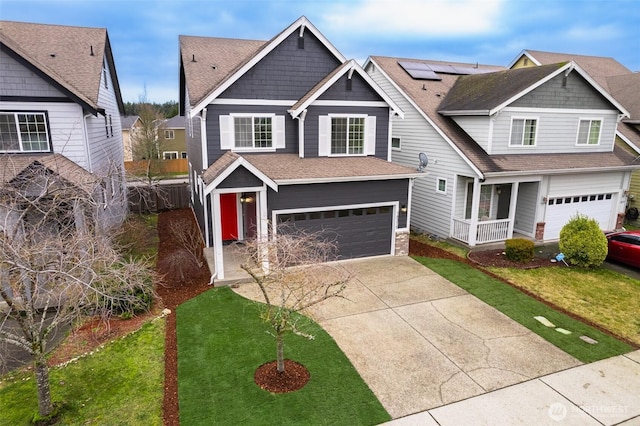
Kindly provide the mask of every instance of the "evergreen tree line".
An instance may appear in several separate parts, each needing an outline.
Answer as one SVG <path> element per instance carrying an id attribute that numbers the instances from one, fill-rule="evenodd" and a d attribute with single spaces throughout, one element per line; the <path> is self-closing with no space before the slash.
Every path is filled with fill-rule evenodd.
<path id="1" fill-rule="evenodd" d="M 151 105 L 156 112 L 161 116 L 165 118 L 170 118 L 175 116 L 178 114 L 179 110 L 177 101 L 168 101 L 163 103 L 145 102 L 124 102 L 124 110 L 123 114 L 126 116 L 136 115 L 140 116 L 142 106 L 146 104 Z"/>

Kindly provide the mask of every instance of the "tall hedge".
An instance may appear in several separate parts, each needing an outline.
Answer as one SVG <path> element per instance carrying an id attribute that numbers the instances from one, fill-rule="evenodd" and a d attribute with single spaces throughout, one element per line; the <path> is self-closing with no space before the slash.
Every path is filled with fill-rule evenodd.
<path id="1" fill-rule="evenodd" d="M 577 214 L 566 223 L 560 233 L 559 249 L 565 256 L 565 260 L 572 265 L 586 268 L 597 267 L 603 263 L 607 255 L 608 247 L 607 240 L 597 221 L 584 215 Z"/>

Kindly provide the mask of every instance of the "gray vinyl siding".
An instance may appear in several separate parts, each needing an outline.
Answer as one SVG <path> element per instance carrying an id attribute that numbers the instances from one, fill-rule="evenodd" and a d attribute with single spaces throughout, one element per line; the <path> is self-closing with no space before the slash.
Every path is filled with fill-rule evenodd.
<path id="1" fill-rule="evenodd" d="M 539 193 L 539 182 L 528 182 L 526 183 L 520 183 L 518 190 L 517 203 L 517 207 L 515 213 L 514 226 L 514 230 L 529 236 L 533 236 L 535 232 L 536 214 L 536 209 L 539 204 L 540 206 Z"/>
<path id="2" fill-rule="evenodd" d="M 372 73 L 370 67 L 367 71 L 376 83 L 392 98 L 404 113 L 404 119 L 393 119 L 391 123 L 392 129 L 392 137 L 401 137 L 401 150 L 392 150 L 392 161 L 404 165 L 414 168 L 418 166 L 418 154 L 423 151 L 429 156 L 429 164 L 425 171 L 426 176 L 415 179 L 415 184 L 412 191 L 411 212 L 411 228 L 419 232 L 429 233 L 445 238 L 450 235 L 451 218 L 454 213 L 454 207 L 453 196 L 456 191 L 455 184 L 457 174 L 468 176 L 473 176 L 474 172 L 462 158 L 406 99 L 397 90 L 377 69 Z M 447 180 L 447 194 L 436 193 L 436 184 L 439 177 Z"/>
<path id="3" fill-rule="evenodd" d="M 42 97 L 67 98 L 62 92 L 48 82 L 3 51 L 0 51 L 0 96 Z"/>
<path id="4" fill-rule="evenodd" d="M 270 218 L 274 210 L 323 207 L 331 208 L 337 206 L 387 202 L 399 202 L 400 206 L 407 203 L 408 195 L 408 179 L 400 179 L 398 180 L 351 182 L 330 183 L 297 185 L 280 185 L 278 192 L 268 189 L 268 213 Z M 406 214 L 399 213 L 398 228 L 406 227 Z"/>
<path id="5" fill-rule="evenodd" d="M 456 117 L 452 117 L 456 123 L 480 145 L 485 151 L 489 152 L 490 122 L 490 118 L 486 116 L 458 116 Z"/>
<path id="6" fill-rule="evenodd" d="M 206 132 L 207 130 L 207 147 L 208 163 L 204 168 L 214 163 L 226 151 L 220 149 L 220 125 L 219 116 L 235 113 L 277 114 L 285 117 L 285 137 L 286 145 L 285 149 L 280 149 L 276 152 L 283 153 L 298 153 L 298 127 L 297 120 L 292 119 L 290 114 L 286 111 L 290 108 L 283 106 L 266 106 L 244 105 L 226 105 L 212 104 L 207 107 Z M 259 153 L 260 149 L 254 152 Z"/>
<path id="7" fill-rule="evenodd" d="M 193 131 L 191 135 L 189 133 L 189 129 L 187 129 L 186 139 L 187 141 L 187 153 L 189 161 L 191 164 L 193 169 L 199 174 L 206 168 L 203 164 L 202 151 L 201 118 L 198 116 L 191 119 L 190 118 Z"/>
<path id="8" fill-rule="evenodd" d="M 226 179 L 217 186 L 217 188 L 241 188 L 258 187 L 262 187 L 263 182 L 252 173 L 243 167 L 239 167 L 231 173 Z"/>
<path id="9" fill-rule="evenodd" d="M 570 196 L 603 193 L 608 193 L 614 191 L 623 190 L 624 175 L 619 172 L 613 173 L 595 173 L 576 175 L 554 176 L 549 176 L 549 186 L 548 195 L 553 197 L 560 196 Z"/>
<path id="10" fill-rule="evenodd" d="M 606 114 L 602 112 L 585 112 L 569 111 L 565 113 L 540 111 L 533 109 L 528 112 L 514 111 L 510 108 L 505 108 L 502 113 L 497 116 L 494 123 L 493 133 L 492 154 L 519 154 L 562 153 L 591 152 L 611 152 L 614 146 L 617 118 L 617 112 L 610 110 Z M 519 118 L 532 118 L 537 119 L 537 137 L 536 146 L 531 147 L 515 146 L 509 146 L 512 117 Z M 602 120 L 600 143 L 596 145 L 576 145 L 579 123 L 579 119 L 595 118 Z"/>
<path id="11" fill-rule="evenodd" d="M 318 116 L 332 114 L 366 114 L 370 116 L 376 116 L 376 144 L 375 157 L 386 160 L 388 152 L 389 140 L 388 128 L 389 124 L 389 107 L 342 107 L 320 106 L 312 106 L 308 108 L 308 112 L 304 123 L 305 129 L 304 133 L 305 137 L 304 144 L 305 158 L 318 156 L 319 124 Z"/>
<path id="12" fill-rule="evenodd" d="M 369 84 L 358 74 L 354 72 L 351 79 L 351 90 L 347 90 L 347 84 L 348 76 L 344 75 L 337 81 L 318 98 L 320 100 L 334 100 L 357 101 L 384 101 Z"/>
<path id="13" fill-rule="evenodd" d="M 566 80 L 566 87 L 563 87 L 563 83 L 564 73 L 562 73 L 513 102 L 510 106 L 516 107 L 539 108 L 585 109 L 612 109 L 611 103 L 599 93 L 576 72 L 571 72 Z"/>
<path id="14" fill-rule="evenodd" d="M 221 94 L 219 98 L 295 100 L 302 98 L 311 88 L 339 65 L 340 63 L 326 47 L 309 31 L 304 31 L 304 49 L 298 49 L 298 31 L 294 31 L 288 38 L 284 40 L 229 88 Z"/>

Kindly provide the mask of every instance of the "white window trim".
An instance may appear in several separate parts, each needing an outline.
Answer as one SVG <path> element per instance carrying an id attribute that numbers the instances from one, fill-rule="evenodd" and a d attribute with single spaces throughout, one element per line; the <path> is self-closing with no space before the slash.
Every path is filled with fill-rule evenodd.
<path id="1" fill-rule="evenodd" d="M 448 183 L 446 178 L 440 178 L 440 177 L 436 179 L 436 193 L 442 194 L 446 194 L 447 193 Z M 440 182 L 444 182 L 444 190 L 440 190 Z"/>
<path id="2" fill-rule="evenodd" d="M 25 110 L 23 111 L 0 111 L 1 115 L 12 115 L 13 117 L 16 128 L 19 150 L 4 150 L 0 149 L 0 153 L 35 153 L 52 152 L 52 143 L 49 131 L 48 115 L 44 111 L 31 111 Z M 25 150 L 23 145 L 22 136 L 19 125 L 19 121 L 17 115 L 42 115 L 45 127 L 45 133 L 47 140 L 47 149 L 43 150 Z"/>
<path id="3" fill-rule="evenodd" d="M 221 129 L 221 149 L 229 149 L 235 152 L 274 152 L 279 149 L 285 148 L 285 120 L 283 115 L 278 115 L 274 113 L 231 113 L 230 115 L 220 115 Z M 272 147 L 235 147 L 235 118 L 243 118 L 241 117 L 260 118 L 270 117 L 272 121 Z M 226 131 L 228 135 L 224 136 L 222 132 L 226 132 L 222 128 L 224 120 L 229 120 L 227 124 L 229 127 Z M 255 144 L 255 140 L 252 142 Z"/>
<path id="4" fill-rule="evenodd" d="M 604 119 L 601 117 L 580 117 L 578 120 L 578 124 L 576 134 L 576 146 L 582 147 L 595 146 L 599 146 L 601 141 L 603 124 L 604 124 Z M 600 121 L 600 127 L 599 129 L 598 140 L 596 144 L 590 144 L 588 143 L 591 130 L 591 121 Z M 589 121 L 589 131 L 587 135 L 587 139 L 585 143 L 580 143 L 579 141 L 580 127 L 580 123 L 583 121 Z"/>
<path id="5" fill-rule="evenodd" d="M 319 128 L 320 133 L 319 140 L 319 156 L 338 157 L 353 157 L 375 155 L 376 129 L 376 116 L 364 114 L 335 113 L 319 117 Z M 364 129 L 363 152 L 356 154 L 349 154 L 348 152 L 343 154 L 335 154 L 331 152 L 331 123 L 333 118 L 365 118 Z M 323 130 L 323 123 L 320 117 L 327 117 L 327 128 Z M 347 152 L 349 149 L 348 140 L 347 142 Z"/>
<path id="6" fill-rule="evenodd" d="M 171 154 L 175 155 L 175 160 L 176 159 L 180 158 L 178 155 L 178 151 L 163 151 L 162 154 L 162 158 L 163 160 L 170 159 L 174 159 L 174 158 L 165 158 L 165 154 Z"/>
<path id="7" fill-rule="evenodd" d="M 164 129 L 164 139 L 171 140 L 175 139 L 175 131 L 172 129 Z M 167 134 L 171 135 L 169 136 L 171 137 L 167 137 Z"/>
<path id="8" fill-rule="evenodd" d="M 523 149 L 535 147 L 537 146 L 537 141 L 539 133 L 540 123 L 539 117 L 535 116 L 512 116 L 511 118 L 508 136 L 509 140 L 508 144 L 509 148 Z M 523 132 L 521 136 L 521 144 L 512 144 L 512 136 L 513 124 L 515 120 L 524 120 L 526 125 L 526 120 L 535 120 L 536 124 L 535 129 L 535 134 L 534 141 L 533 145 L 524 145 L 524 131 L 525 127 L 523 125 Z"/>
<path id="9" fill-rule="evenodd" d="M 402 149 L 402 141 L 401 137 L 397 136 L 392 136 L 391 139 L 391 149 L 395 151 L 401 151 Z M 393 144 L 393 139 L 398 139 L 399 143 L 399 145 L 398 147 L 394 147 Z"/>

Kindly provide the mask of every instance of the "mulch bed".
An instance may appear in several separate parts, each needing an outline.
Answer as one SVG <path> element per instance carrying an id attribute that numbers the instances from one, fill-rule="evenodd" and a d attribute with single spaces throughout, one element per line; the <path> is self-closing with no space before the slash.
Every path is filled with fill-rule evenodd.
<path id="1" fill-rule="evenodd" d="M 284 363 L 284 372 L 277 372 L 277 361 L 271 361 L 259 366 L 254 375 L 254 382 L 261 388 L 267 391 L 275 393 L 286 393 L 298 390 L 305 386 L 310 378 L 310 374 L 306 367 L 301 364 L 285 358 Z"/>

